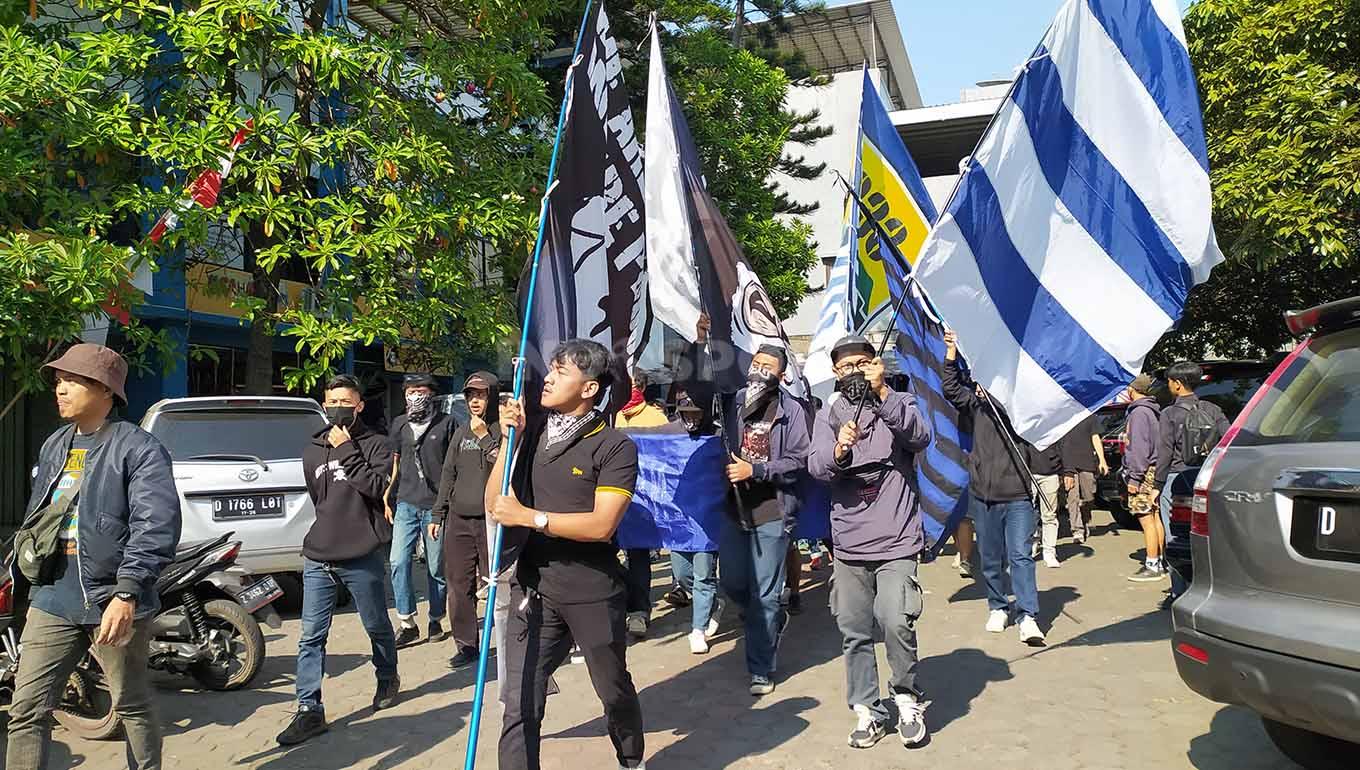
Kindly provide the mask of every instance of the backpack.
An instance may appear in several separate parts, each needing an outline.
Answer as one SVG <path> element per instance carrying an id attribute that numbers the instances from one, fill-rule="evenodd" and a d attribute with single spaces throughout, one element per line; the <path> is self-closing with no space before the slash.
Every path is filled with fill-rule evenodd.
<path id="1" fill-rule="evenodd" d="M 1181 427 L 1181 445 L 1183 449 L 1183 461 L 1187 467 L 1200 467 L 1222 437 L 1218 427 L 1219 412 L 1211 403 L 1196 399 L 1186 407 L 1186 415 Z"/>

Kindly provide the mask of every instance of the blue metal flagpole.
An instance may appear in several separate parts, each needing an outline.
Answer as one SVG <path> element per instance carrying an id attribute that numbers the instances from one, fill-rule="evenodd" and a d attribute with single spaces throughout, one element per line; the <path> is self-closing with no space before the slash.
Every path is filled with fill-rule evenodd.
<path id="1" fill-rule="evenodd" d="M 587 0 L 565 81 L 564 93 L 551 156 L 547 180 L 540 208 L 540 216 L 525 305 L 522 333 L 514 373 L 513 396 L 518 402 L 522 394 L 525 356 L 528 343 L 531 313 L 536 292 L 537 278 L 545 230 L 549 199 L 555 179 L 561 141 L 578 57 L 594 1 Z M 477 675 L 465 757 L 464 770 L 474 770 L 475 765 L 491 641 L 493 630 L 504 526 L 498 523 L 490 556 L 489 574 L 491 578 L 487 598 L 486 613 L 480 645 Z M 510 491 L 516 432 L 513 428 L 507 433 L 501 494 L 508 495 Z M 498 650 L 498 654 L 505 655 L 504 650 Z"/>

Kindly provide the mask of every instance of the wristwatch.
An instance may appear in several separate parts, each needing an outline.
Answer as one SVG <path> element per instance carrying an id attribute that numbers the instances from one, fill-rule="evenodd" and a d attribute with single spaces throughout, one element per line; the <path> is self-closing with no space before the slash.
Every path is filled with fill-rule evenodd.
<path id="1" fill-rule="evenodd" d="M 547 513 L 542 512 L 535 513 L 533 521 L 535 529 L 540 532 L 545 532 L 549 524 L 549 517 Z"/>
<path id="2" fill-rule="evenodd" d="M 131 592 L 125 591 L 119 591 L 114 593 L 114 598 L 116 598 L 128 602 L 135 603 L 136 599 L 136 595 Z"/>

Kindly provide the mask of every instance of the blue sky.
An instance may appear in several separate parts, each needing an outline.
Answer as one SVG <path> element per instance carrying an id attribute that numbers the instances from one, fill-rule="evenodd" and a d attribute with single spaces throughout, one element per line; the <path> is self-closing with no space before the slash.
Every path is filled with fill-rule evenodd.
<path id="1" fill-rule="evenodd" d="M 1064 0 L 894 0 L 894 6 L 924 103 L 930 105 L 958 101 L 960 90 L 981 80 L 1008 76 L 1034 49 Z M 1182 9 L 1190 4 L 1190 0 L 1179 0 Z M 843 0 L 832 0 L 829 5 L 842 4 Z"/>

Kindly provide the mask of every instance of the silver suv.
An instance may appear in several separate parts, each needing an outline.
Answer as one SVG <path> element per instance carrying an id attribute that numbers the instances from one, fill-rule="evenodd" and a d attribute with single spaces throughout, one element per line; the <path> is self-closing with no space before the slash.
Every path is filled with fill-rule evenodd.
<path id="1" fill-rule="evenodd" d="M 301 457 L 304 448 L 327 423 L 322 408 L 311 399 L 243 396 L 169 399 L 154 404 L 144 416 L 140 426 L 157 437 L 171 454 L 183 515 L 182 542 L 210 540 L 230 531 L 244 544 L 237 563 L 254 574 L 273 574 L 285 592 L 285 604 L 295 604 L 300 600 L 303 539 L 316 517 L 306 489 Z"/>
<path id="2" fill-rule="evenodd" d="M 1173 650 L 1180 677 L 1193 689 L 1211 700 L 1244 706 L 1259 713 L 1269 735 L 1282 752 L 1306 768 L 1355 768 L 1360 751 L 1360 296 L 1285 316 L 1295 335 L 1311 334 L 1270 375 L 1205 462 L 1195 481 L 1191 511 L 1191 536 L 1195 574 L 1191 587 L 1173 606 Z"/>

